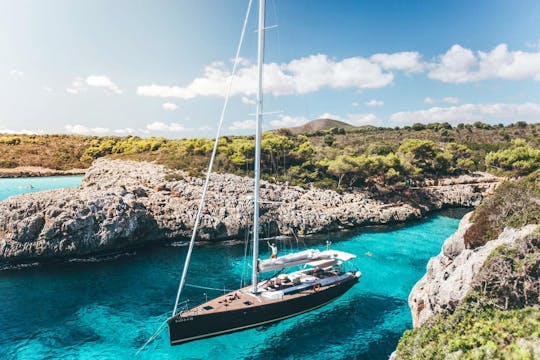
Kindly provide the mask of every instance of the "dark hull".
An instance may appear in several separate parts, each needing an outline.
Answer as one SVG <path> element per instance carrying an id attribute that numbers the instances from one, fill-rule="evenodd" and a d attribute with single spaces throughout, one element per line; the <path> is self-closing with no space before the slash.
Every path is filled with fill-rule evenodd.
<path id="1" fill-rule="evenodd" d="M 309 292 L 302 296 L 289 299 L 285 298 L 283 300 L 241 309 L 217 312 L 202 315 L 190 316 L 178 315 L 168 320 L 170 340 L 171 345 L 177 345 L 187 342 L 235 332 L 244 330 L 267 324 L 271 324 L 324 306 L 342 295 L 358 282 L 358 278 L 351 277 L 326 288 L 322 288 L 317 292 Z"/>

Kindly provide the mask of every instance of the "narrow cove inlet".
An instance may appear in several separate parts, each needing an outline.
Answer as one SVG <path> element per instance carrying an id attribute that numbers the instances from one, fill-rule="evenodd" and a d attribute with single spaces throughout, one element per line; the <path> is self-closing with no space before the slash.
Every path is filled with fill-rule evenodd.
<path id="1" fill-rule="evenodd" d="M 107 259 L 82 258 L 74 261 L 0 272 L 0 331 L 3 335 L 0 341 L 0 352 L 9 359 L 76 358 L 132 358 L 139 348 L 167 316 L 171 306 L 171 294 L 175 292 L 187 247 L 152 246 Z M 357 263 L 363 274 L 361 282 L 338 300 L 315 311 L 273 325 L 174 347 L 169 347 L 167 332 L 162 332 L 159 337 L 139 354 L 138 358 L 265 358 L 326 359 L 343 358 L 386 359 L 394 349 L 403 331 L 413 326 L 407 300 L 411 287 L 424 273 L 428 259 L 437 254 L 444 240 L 455 231 L 465 210 L 441 211 L 422 220 L 396 226 L 373 227 L 322 237 L 315 236 L 298 243 L 285 240 L 276 241 L 280 251 L 301 249 L 305 246 L 325 250 L 327 238 L 332 239 L 332 248 L 358 254 Z M 195 247 L 188 283 L 213 288 L 238 288 L 244 267 L 244 243 L 236 242 Z M 213 291 L 187 287 L 184 295 L 196 304 L 220 294 Z M 261 258 L 269 257 L 270 251 L 261 243 Z"/>

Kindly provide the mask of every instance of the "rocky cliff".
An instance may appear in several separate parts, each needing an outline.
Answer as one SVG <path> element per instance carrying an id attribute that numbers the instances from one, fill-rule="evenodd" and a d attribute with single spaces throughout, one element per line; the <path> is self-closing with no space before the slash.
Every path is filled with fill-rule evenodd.
<path id="1" fill-rule="evenodd" d="M 466 248 L 464 234 L 471 225 L 470 218 L 473 213 L 469 213 L 461 220 L 458 230 L 444 242 L 441 253 L 429 260 L 426 273 L 414 286 L 409 296 L 409 305 L 411 310 L 414 327 L 420 326 L 435 315 L 447 311 L 452 312 L 473 288 L 485 262 L 495 249 L 499 248 L 501 245 L 514 246 L 533 234 L 539 225 L 528 225 L 519 229 L 506 228 L 495 240 L 489 241 L 484 245 L 474 249 Z"/>
<path id="2" fill-rule="evenodd" d="M 100 159 L 88 170 L 79 188 L 49 191 L 12 197 L 0 203 L 0 261 L 15 262 L 38 258 L 64 257 L 119 249 L 144 243 L 186 238 L 190 236 L 201 193 L 203 180 L 150 163 Z M 393 223 L 421 217 L 428 211 L 450 206 L 475 206 L 498 185 L 500 179 L 486 174 L 474 174 L 440 181 L 435 185 L 383 193 L 376 190 L 342 194 L 313 188 L 309 189 L 262 182 L 261 189 L 262 236 L 290 234 L 291 230 L 305 234 L 339 230 L 364 225 Z M 243 237 L 251 222 L 252 179 L 228 174 L 213 174 L 201 223 L 199 240 L 220 240 Z"/>
<path id="3" fill-rule="evenodd" d="M 458 230 L 444 242 L 441 253 L 429 261 L 426 273 L 411 290 L 409 300 L 414 328 L 405 332 L 391 358 L 395 360 L 416 358 L 445 359 L 508 359 L 532 359 L 540 357 L 540 186 L 540 169 L 516 181 L 502 183 L 490 198 L 461 220 Z"/>

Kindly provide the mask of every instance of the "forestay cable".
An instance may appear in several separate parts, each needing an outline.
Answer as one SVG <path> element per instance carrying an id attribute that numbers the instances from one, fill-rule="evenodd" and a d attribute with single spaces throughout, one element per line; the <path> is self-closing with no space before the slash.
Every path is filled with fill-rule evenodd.
<path id="1" fill-rule="evenodd" d="M 192 252 L 202 213 L 203 208 L 215 157 L 217 152 L 220 136 L 224 120 L 225 113 L 227 108 L 232 87 L 233 79 L 235 75 L 237 67 L 240 61 L 240 52 L 244 38 L 250 11 L 252 4 L 252 0 L 249 0 L 241 34 L 234 61 L 233 67 L 229 81 L 217 131 L 209 165 L 197 214 L 183 270 L 173 310 L 172 316 L 175 316 L 178 304 L 185 282 Z"/>

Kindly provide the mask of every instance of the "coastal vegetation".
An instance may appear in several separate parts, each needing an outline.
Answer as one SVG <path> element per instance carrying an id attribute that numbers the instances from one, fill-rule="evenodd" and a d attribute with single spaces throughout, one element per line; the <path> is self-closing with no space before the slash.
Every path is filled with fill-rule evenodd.
<path id="1" fill-rule="evenodd" d="M 540 357 L 540 231 L 537 227 L 534 233 L 509 245 L 501 245 L 493 250 L 484 263 L 479 273 L 473 280 L 472 289 L 465 299 L 451 311 L 439 313 L 419 327 L 405 332 L 399 343 L 396 355 L 396 359 L 445 359 L 449 358 L 470 359 L 534 359 Z M 521 228 L 527 225 L 540 224 L 540 170 L 516 182 L 503 184 L 498 188 L 493 196 L 477 208 L 472 218 L 473 224 L 465 234 L 465 244 L 471 248 L 479 247 L 498 237 L 505 227 Z"/>
<path id="2" fill-rule="evenodd" d="M 488 241 L 496 239 L 505 227 L 520 228 L 529 224 L 540 224 L 540 170 L 538 170 L 517 182 L 503 182 L 493 196 L 481 204 L 475 211 L 472 219 L 473 223 L 464 235 L 465 243 L 468 247 L 473 249 L 483 245 Z"/>
<path id="3" fill-rule="evenodd" d="M 454 127 L 447 123 L 416 124 L 399 128 L 353 127 L 336 127 L 321 129 L 321 124 L 303 129 L 319 129 L 314 131 L 300 134 L 297 128 L 272 131 L 263 134 L 262 149 L 262 160 L 263 178 L 273 182 L 286 182 L 302 186 L 310 184 L 321 188 L 345 190 L 349 188 L 373 183 L 386 185 L 450 175 L 456 175 L 480 170 L 506 176 L 522 176 L 535 171 L 540 166 L 540 124 L 529 124 L 520 122 L 506 126 L 500 125 L 494 126 L 479 122 L 472 124 L 460 124 Z M 126 137 L 104 137 L 69 135 L 2 135 L 0 139 L 0 167 L 35 166 L 64 170 L 89 167 L 94 160 L 102 157 L 154 161 L 174 169 L 184 170 L 190 175 L 200 176 L 206 168 L 213 144 L 212 139 L 178 139 Z M 217 172 L 250 175 L 253 169 L 254 145 L 252 136 L 222 136 L 215 167 Z M 340 124 L 334 121 L 330 125 Z"/>

